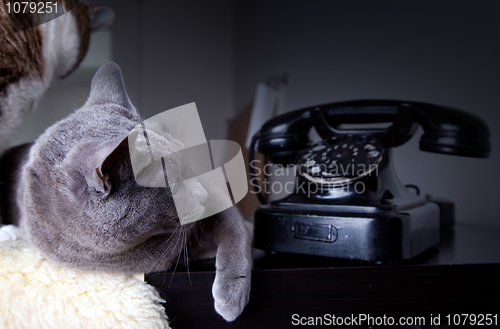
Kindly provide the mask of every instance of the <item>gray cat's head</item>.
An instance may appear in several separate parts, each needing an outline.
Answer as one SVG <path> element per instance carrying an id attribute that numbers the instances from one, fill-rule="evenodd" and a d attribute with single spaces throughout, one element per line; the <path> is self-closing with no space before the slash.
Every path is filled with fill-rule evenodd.
<path id="1" fill-rule="evenodd" d="M 169 238 L 178 239 L 198 224 L 188 224 L 181 227 L 171 194 L 165 188 L 143 187 L 136 183 L 131 164 L 127 137 L 132 129 L 140 123 L 140 119 L 127 94 L 119 67 L 112 62 L 100 68 L 93 79 L 89 99 L 83 107 L 48 129 L 35 143 L 31 149 L 28 161 L 23 170 L 19 194 L 21 214 L 21 229 L 26 238 L 48 257 L 59 262 L 82 268 L 133 272 L 160 269 L 169 265 L 159 262 L 158 258 L 165 255 L 167 249 L 180 248 L 175 241 L 168 242 Z M 190 198 L 193 206 L 190 210 L 192 216 L 200 216 L 203 212 L 207 197 L 196 181 L 189 181 L 175 188 L 181 188 L 185 198 Z M 171 136 L 164 136 L 165 151 L 173 153 L 184 146 Z M 158 179 L 163 179 L 163 173 L 158 173 Z"/>

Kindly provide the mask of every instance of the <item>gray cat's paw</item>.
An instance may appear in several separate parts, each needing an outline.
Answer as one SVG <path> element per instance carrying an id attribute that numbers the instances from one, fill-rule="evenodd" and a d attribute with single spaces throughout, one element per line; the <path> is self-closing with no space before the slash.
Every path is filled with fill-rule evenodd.
<path id="1" fill-rule="evenodd" d="M 235 275 L 230 275 L 230 273 L 224 273 L 224 271 L 217 271 L 212 290 L 216 311 L 227 321 L 233 321 L 239 316 L 248 302 L 250 293 L 251 271 L 243 271 L 242 273 Z"/>

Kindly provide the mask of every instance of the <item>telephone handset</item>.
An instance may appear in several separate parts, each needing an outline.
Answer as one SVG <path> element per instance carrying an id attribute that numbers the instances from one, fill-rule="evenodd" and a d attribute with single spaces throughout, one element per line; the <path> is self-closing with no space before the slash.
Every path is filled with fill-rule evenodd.
<path id="1" fill-rule="evenodd" d="M 255 247 L 267 250 L 381 261 L 399 260 L 412 257 L 438 242 L 440 226 L 453 221 L 453 206 L 451 202 L 430 200 L 409 191 L 397 178 L 390 157 L 390 148 L 405 144 L 421 125 L 424 131 L 420 141 L 420 150 L 453 155 L 487 158 L 491 151 L 488 126 L 483 120 L 472 114 L 456 109 L 424 103 L 387 100 L 361 100 L 322 105 L 290 112 L 269 120 L 253 138 L 250 150 L 250 161 L 254 160 L 254 147 L 276 165 L 297 164 L 296 186 L 302 186 L 285 198 L 260 207 L 255 212 Z M 392 123 L 389 127 L 362 129 L 344 128 L 344 124 L 370 124 L 375 123 Z M 323 140 L 314 145 L 309 138 L 309 131 L 313 126 Z M 250 164 L 250 177 L 255 180 L 254 165 Z M 263 204 L 267 199 L 260 193 L 256 193 Z M 304 185 L 309 189 L 314 186 L 314 193 L 304 190 Z M 360 183 L 364 189 L 354 189 Z"/>

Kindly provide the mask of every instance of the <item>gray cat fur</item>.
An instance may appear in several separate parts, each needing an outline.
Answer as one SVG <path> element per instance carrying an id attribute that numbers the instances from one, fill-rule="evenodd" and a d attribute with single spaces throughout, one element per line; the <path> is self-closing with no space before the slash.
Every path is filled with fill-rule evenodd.
<path id="1" fill-rule="evenodd" d="M 63 265 L 86 270 L 138 273 L 166 270 L 181 259 L 195 257 L 209 248 L 217 246 L 216 273 L 213 289 L 216 310 L 228 321 L 233 321 L 241 312 L 249 299 L 251 267 L 251 242 L 241 216 L 235 207 L 208 218 L 181 226 L 171 197 L 164 188 L 143 187 L 136 184 L 131 167 L 126 135 L 140 122 L 140 118 L 127 96 L 120 69 L 115 63 L 108 63 L 99 69 L 92 82 L 90 95 L 85 105 L 74 113 L 49 128 L 35 142 L 20 162 L 25 163 L 13 188 L 16 194 L 17 208 L 11 211 L 11 217 L 20 214 L 18 218 L 4 218 L 4 222 L 11 222 L 19 224 L 23 238 L 41 251 L 46 258 Z"/>

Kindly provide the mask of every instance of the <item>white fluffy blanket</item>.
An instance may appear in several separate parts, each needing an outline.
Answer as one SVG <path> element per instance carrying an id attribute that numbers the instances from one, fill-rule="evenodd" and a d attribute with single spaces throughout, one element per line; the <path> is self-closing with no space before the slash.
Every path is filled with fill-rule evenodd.
<path id="1" fill-rule="evenodd" d="M 17 227 L 3 225 L 0 229 L 0 328 L 86 328 L 169 328 L 162 303 L 164 302 L 155 289 L 136 276 L 75 270 L 61 267 L 45 259 L 40 253 L 18 237 Z"/>

